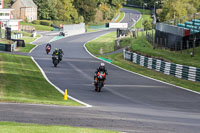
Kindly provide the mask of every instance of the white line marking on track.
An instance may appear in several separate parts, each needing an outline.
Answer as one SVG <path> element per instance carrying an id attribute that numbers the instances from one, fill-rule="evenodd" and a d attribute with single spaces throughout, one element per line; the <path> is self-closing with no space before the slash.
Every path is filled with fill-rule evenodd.
<path id="1" fill-rule="evenodd" d="M 0 103 L 0 105 L 26 105 L 35 106 L 48 107 L 57 107 L 70 108 L 87 108 L 84 106 L 71 106 L 57 105 L 43 104 L 33 104 L 29 103 L 31 104 L 25 103 L 9 103 L 3 102 L 5 103 Z"/>
<path id="2" fill-rule="evenodd" d="M 28 53 L 32 53 L 32 51 L 36 49 L 38 46 L 39 45 L 35 45 L 35 47 L 31 49 L 32 50 Z"/>
<path id="3" fill-rule="evenodd" d="M 64 95 L 64 92 L 50 81 L 43 70 L 36 61 L 35 61 L 33 57 L 30 58 L 33 60 L 33 61 L 37 66 L 40 70 L 45 79 L 54 87 L 62 94 Z M 86 106 L 87 107 L 92 107 L 92 105 L 90 105 L 77 99 L 72 97 L 69 95 L 68 96 L 69 98 L 77 102 Z"/>
<path id="4" fill-rule="evenodd" d="M 108 87 L 132 87 L 145 88 L 162 88 L 167 86 L 158 86 L 144 85 L 115 85 L 107 84 L 103 86 Z M 91 86 L 95 84 L 93 83 L 89 84 L 81 84 L 85 86 Z"/>

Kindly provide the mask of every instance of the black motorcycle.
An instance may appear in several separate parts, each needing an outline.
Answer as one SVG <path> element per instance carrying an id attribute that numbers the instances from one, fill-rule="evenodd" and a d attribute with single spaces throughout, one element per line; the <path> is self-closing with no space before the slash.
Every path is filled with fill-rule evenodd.
<path id="1" fill-rule="evenodd" d="M 98 72 L 96 76 L 96 78 L 94 82 L 95 87 L 95 91 L 100 92 L 101 92 L 101 88 L 104 86 L 104 82 L 106 77 L 106 73 L 104 72 Z"/>
<path id="2" fill-rule="evenodd" d="M 55 54 L 52 58 L 52 60 L 55 68 L 56 66 L 57 68 L 57 66 L 59 62 L 59 57 L 56 55 Z"/>

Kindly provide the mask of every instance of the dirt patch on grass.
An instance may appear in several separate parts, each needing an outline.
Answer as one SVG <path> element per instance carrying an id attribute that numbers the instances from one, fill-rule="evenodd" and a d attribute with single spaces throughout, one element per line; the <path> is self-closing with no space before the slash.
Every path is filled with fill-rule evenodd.
<path id="1" fill-rule="evenodd" d="M 103 48 L 101 46 L 99 53 L 102 54 L 103 54 Z"/>

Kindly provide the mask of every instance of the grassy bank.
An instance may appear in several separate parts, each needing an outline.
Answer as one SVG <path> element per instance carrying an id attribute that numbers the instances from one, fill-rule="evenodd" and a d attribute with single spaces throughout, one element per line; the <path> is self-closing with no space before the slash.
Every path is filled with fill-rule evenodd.
<path id="1" fill-rule="evenodd" d="M 14 123 L 16 122 L 0 122 L 0 132 L 3 133 L 119 133 L 115 131 L 103 130 L 88 128 L 81 128 L 66 126 L 55 126 L 34 124 Z"/>
<path id="2" fill-rule="evenodd" d="M 33 24 L 32 23 L 20 22 L 20 25 L 25 25 L 35 27 L 35 30 L 44 31 L 52 31 L 53 29 L 53 27 L 43 25 L 39 25 Z"/>
<path id="3" fill-rule="evenodd" d="M 88 43 L 87 44 L 86 46 L 89 51 L 93 53 L 92 54 L 96 55 L 100 55 L 101 54 L 110 52 L 114 51 L 114 45 L 115 45 L 114 41 L 116 36 L 116 32 L 114 32 L 106 34 L 106 37 L 103 37 L 103 40 L 102 37 L 99 38 L 94 41 L 92 41 Z"/>
<path id="4" fill-rule="evenodd" d="M 138 65 L 131 62 L 127 61 L 123 59 L 123 54 L 121 53 L 119 54 L 108 55 L 106 56 L 101 56 L 102 57 L 110 59 L 113 61 L 112 63 L 117 65 L 128 70 L 156 79 L 170 83 L 176 85 L 190 89 L 195 91 L 200 92 L 200 83 L 196 82 L 189 81 L 181 79 L 171 76 L 166 75 L 159 72 L 154 71 Z M 136 51 L 139 51 L 145 54 L 147 54 L 151 53 L 151 55 L 158 57 L 160 57 L 160 54 L 167 60 L 171 59 L 167 57 L 175 58 L 173 59 L 180 62 L 182 62 L 184 64 L 186 60 L 181 60 L 179 56 L 182 56 L 182 54 L 178 52 L 174 52 L 162 49 L 157 49 L 153 50 L 151 45 L 146 41 L 144 40 L 145 47 L 143 47 L 143 38 L 140 32 L 139 36 L 140 35 L 137 39 L 133 39 L 131 38 L 125 39 L 121 42 L 121 46 L 125 46 L 124 47 L 128 45 L 133 49 Z M 112 51 L 112 49 L 115 37 L 115 34 L 111 33 L 110 33 L 101 37 L 86 44 L 86 46 L 91 53 L 95 55 L 100 56 L 99 53 L 101 47 L 106 46 L 109 50 L 107 51 Z M 108 42 L 104 41 L 104 40 L 108 39 L 109 37 L 110 39 Z M 112 38 L 114 39 L 112 41 L 111 37 Z M 195 61 L 198 62 L 198 60 Z"/>
<path id="5" fill-rule="evenodd" d="M 190 56 L 190 52 L 192 52 L 192 49 L 187 50 L 183 50 L 181 54 L 181 51 L 170 51 L 169 49 L 159 48 L 153 49 L 153 46 L 146 41 L 144 41 L 145 47 L 143 47 L 143 38 L 141 34 L 140 35 L 137 39 L 131 38 L 129 38 L 122 40 L 121 44 L 124 46 L 130 44 L 131 48 L 133 51 L 137 51 L 146 55 L 151 56 L 158 58 L 164 59 L 164 60 L 178 64 L 186 65 L 189 66 L 200 67 L 200 61 L 199 63 L 200 57 L 200 47 L 195 48 L 195 56 L 193 57 Z"/>
<path id="6" fill-rule="evenodd" d="M 1 80 L 0 89 L 0 101 L 13 102 L 19 102 L 36 103 L 49 104 L 70 105 L 72 106 L 81 105 L 71 100 L 65 101 L 63 99 L 63 95 L 61 94 L 45 80 L 43 76 L 38 68 L 31 59 L 30 57 L 26 56 L 16 55 L 4 53 L 0 53 L 0 82 Z"/>

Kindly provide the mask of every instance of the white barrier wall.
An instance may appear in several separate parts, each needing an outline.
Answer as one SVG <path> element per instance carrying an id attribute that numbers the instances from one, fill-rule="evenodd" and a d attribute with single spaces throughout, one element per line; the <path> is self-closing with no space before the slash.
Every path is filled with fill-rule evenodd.
<path id="1" fill-rule="evenodd" d="M 79 23 L 81 24 L 76 24 L 64 25 L 63 27 L 63 31 L 67 37 L 68 36 L 75 35 L 85 33 L 86 29 L 85 31 L 85 23 Z"/>

